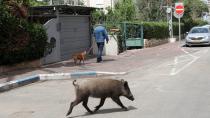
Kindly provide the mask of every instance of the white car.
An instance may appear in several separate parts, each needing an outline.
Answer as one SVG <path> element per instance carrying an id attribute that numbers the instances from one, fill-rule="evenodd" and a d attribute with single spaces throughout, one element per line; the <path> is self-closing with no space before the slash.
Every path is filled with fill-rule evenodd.
<path id="1" fill-rule="evenodd" d="M 206 26 L 201 26 L 203 27 L 193 27 L 187 35 L 185 39 L 186 43 L 186 46 L 201 45 L 210 45 L 210 28 Z"/>

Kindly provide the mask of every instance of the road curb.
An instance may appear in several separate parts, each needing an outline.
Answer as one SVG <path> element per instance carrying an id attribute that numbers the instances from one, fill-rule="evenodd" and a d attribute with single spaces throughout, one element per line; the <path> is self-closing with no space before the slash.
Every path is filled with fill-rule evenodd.
<path id="1" fill-rule="evenodd" d="M 123 75 L 127 73 L 125 72 L 110 72 L 94 71 L 88 71 L 84 72 L 80 72 L 66 73 L 61 73 L 45 74 L 40 74 L 32 76 L 27 77 L 22 79 L 16 80 L 15 80 L 1 84 L 0 85 L 0 93 L 3 92 L 19 87 L 30 84 L 36 82 L 40 81 L 55 80 L 60 80 L 71 79 L 90 77 L 94 77 L 114 75 Z"/>
<path id="2" fill-rule="evenodd" d="M 9 90 L 19 87 L 29 84 L 36 82 L 40 80 L 40 77 L 36 75 L 34 76 L 30 76 L 22 79 L 16 80 L 15 80 L 1 84 L 0 85 L 0 92 L 8 91 Z"/>

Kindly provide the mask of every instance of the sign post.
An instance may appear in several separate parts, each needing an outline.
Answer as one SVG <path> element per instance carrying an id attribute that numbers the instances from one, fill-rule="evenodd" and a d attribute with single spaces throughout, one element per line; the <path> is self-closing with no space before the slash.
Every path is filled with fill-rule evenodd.
<path id="1" fill-rule="evenodd" d="M 174 15 L 177 19 L 178 17 L 179 23 L 179 41 L 181 41 L 181 29 L 180 22 L 180 18 L 183 17 L 184 11 L 184 6 L 182 2 L 177 2 L 179 3 L 175 3 L 175 10 Z"/>
<path id="2" fill-rule="evenodd" d="M 173 26 L 172 22 L 173 24 L 172 18 L 173 14 L 172 10 L 172 6 L 168 6 L 170 7 L 167 6 L 167 10 L 166 9 L 167 14 L 171 15 L 169 16 L 168 17 L 169 33 L 171 39 L 172 37 L 173 39 Z"/>

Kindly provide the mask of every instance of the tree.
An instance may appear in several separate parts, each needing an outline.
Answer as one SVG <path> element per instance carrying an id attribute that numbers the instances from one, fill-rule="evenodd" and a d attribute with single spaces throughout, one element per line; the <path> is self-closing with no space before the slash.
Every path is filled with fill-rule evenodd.
<path id="1" fill-rule="evenodd" d="M 94 12 L 93 12 L 91 16 L 92 16 L 92 20 L 93 24 L 94 24 L 100 20 L 105 21 L 107 22 L 105 23 L 111 24 L 109 23 L 114 24 L 124 21 L 134 21 L 136 18 L 136 8 L 134 4 L 133 0 L 120 0 L 115 4 L 115 8 L 113 9 L 112 10 L 109 6 L 107 9 L 108 13 L 106 14 L 101 10 L 97 10 Z"/>
<path id="2" fill-rule="evenodd" d="M 30 6 L 39 6 L 48 5 L 49 1 L 50 0 L 44 0 L 40 1 L 34 0 L 29 0 L 30 4 Z"/>
<path id="3" fill-rule="evenodd" d="M 106 21 L 112 23 L 116 23 L 116 22 L 118 23 L 124 21 L 134 21 L 136 18 L 136 8 L 134 4 L 133 0 L 120 0 L 115 4 L 115 8 L 113 9 L 109 8 L 111 7 L 107 8 L 108 12 L 106 15 Z"/>
<path id="4" fill-rule="evenodd" d="M 26 19 L 28 16 L 28 8 L 30 4 L 29 0 L 4 0 L 2 1 L 5 6 L 9 9 L 10 13 L 17 17 Z"/>
<path id="5" fill-rule="evenodd" d="M 203 2 L 200 0 L 184 0 L 185 9 L 184 18 L 185 19 L 190 19 L 188 18 L 193 19 L 197 19 L 202 17 L 202 13 L 205 12 L 209 12 L 208 10 L 208 6 Z"/>
<path id="6" fill-rule="evenodd" d="M 185 9 L 184 14 L 182 20 L 182 21 L 184 24 L 184 32 L 189 31 L 192 27 L 198 25 L 202 25 L 206 23 L 201 19 L 203 11 L 204 12 L 209 12 L 208 9 L 208 8 L 207 4 L 206 4 L 200 0 L 184 0 Z"/>
<path id="7" fill-rule="evenodd" d="M 117 18 L 118 16 L 119 21 L 131 21 L 135 19 L 136 17 L 136 8 L 134 4 L 133 0 L 120 0 L 116 3 L 115 8 L 113 12 L 116 16 Z"/>
<path id="8" fill-rule="evenodd" d="M 166 5 L 166 1 L 164 0 L 137 0 L 136 6 L 137 6 L 138 11 L 137 16 L 138 14 L 138 19 L 146 21 L 161 21 L 166 20 L 166 16 L 165 9 L 164 10 L 163 6 Z"/>
<path id="9" fill-rule="evenodd" d="M 23 61 L 36 59 L 42 57 L 47 43 L 47 35 L 45 30 L 42 25 L 27 22 L 27 18 L 26 20 L 25 15 L 23 16 L 21 9 L 21 5 L 26 4 L 25 1 L 20 1 L 22 2 L 16 1 L 7 1 L 5 0 L 3 4 L 0 5 L 0 34 L 0 65 L 5 64 L 12 64 L 17 63 Z M 18 11 L 13 11 L 16 10 Z"/>

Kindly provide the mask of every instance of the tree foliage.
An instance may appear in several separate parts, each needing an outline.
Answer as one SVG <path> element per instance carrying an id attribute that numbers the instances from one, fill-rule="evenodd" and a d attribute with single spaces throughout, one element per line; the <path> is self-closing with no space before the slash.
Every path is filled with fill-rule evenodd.
<path id="1" fill-rule="evenodd" d="M 115 9 L 111 12 L 113 12 L 113 15 L 115 15 L 115 18 L 118 18 L 118 21 L 131 21 L 135 19 L 136 17 L 136 8 L 134 4 L 133 0 L 119 0 L 115 5 Z"/>
<path id="2" fill-rule="evenodd" d="M 3 4 L 0 5 L 0 35 L 0 65 L 11 64 L 17 63 L 19 62 L 37 59 L 43 56 L 44 52 L 47 42 L 47 35 L 45 29 L 40 25 L 27 22 L 27 14 L 22 14 L 20 9 L 23 4 L 23 6 L 27 6 L 27 4 L 29 4 L 24 1 L 20 2 L 20 1 L 9 0 L 5 0 Z"/>
<path id="3" fill-rule="evenodd" d="M 137 0 L 136 7 L 137 5 L 138 13 L 138 19 L 146 21 L 161 21 L 166 20 L 166 15 L 165 8 L 163 8 L 164 4 L 165 6 L 166 4 L 165 0 L 164 1 L 162 0 Z"/>
<path id="4" fill-rule="evenodd" d="M 103 11 L 98 10 L 92 13 L 92 18 L 94 21 L 94 22 L 100 19 L 101 20 L 108 22 L 119 22 L 117 23 L 124 21 L 131 21 L 135 19 L 136 17 L 136 8 L 134 4 L 133 0 L 120 0 L 115 4 L 115 8 L 113 9 L 109 7 L 110 8 L 107 8 L 108 13 L 106 14 L 105 15 Z"/>
<path id="5" fill-rule="evenodd" d="M 22 18 L 26 19 L 28 16 L 28 8 L 30 4 L 29 0 L 3 0 L 2 2 L 2 6 L 3 5 L 9 10 L 11 14 L 15 16 L 15 17 Z"/>
<path id="6" fill-rule="evenodd" d="M 183 19 L 197 19 L 202 17 L 202 13 L 204 12 L 208 12 L 208 6 L 203 2 L 200 0 L 184 0 L 185 10 Z"/>
<path id="7" fill-rule="evenodd" d="M 184 0 L 185 10 L 184 14 L 182 19 L 181 19 L 185 26 L 184 29 L 185 32 L 189 31 L 192 27 L 197 25 L 201 25 L 205 24 L 205 22 L 201 20 L 202 16 L 202 13 L 205 12 L 209 12 L 208 10 L 208 6 L 203 2 L 200 0 Z"/>
<path id="8" fill-rule="evenodd" d="M 175 3 L 179 1 L 179 0 L 144 0 L 137 0 L 136 7 L 137 5 L 138 13 L 137 12 L 138 19 L 146 21 L 162 21 L 166 20 L 167 16 L 166 15 L 166 8 L 167 4 L 170 5 L 174 6 Z M 193 19 L 197 19 L 201 17 L 203 12 L 208 12 L 208 6 L 203 2 L 200 0 L 183 0 L 185 8 L 185 10 L 184 17 L 181 19 L 188 19 L 186 20 Z"/>
<path id="9" fill-rule="evenodd" d="M 38 1 L 36 0 L 29 0 L 30 6 L 39 6 L 48 5 L 49 0 Z"/>

